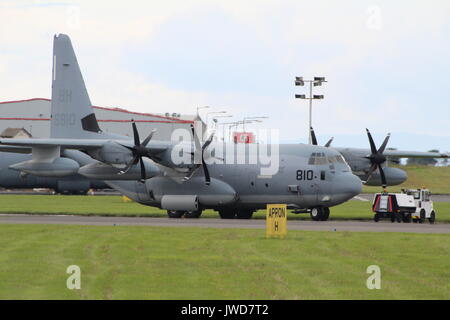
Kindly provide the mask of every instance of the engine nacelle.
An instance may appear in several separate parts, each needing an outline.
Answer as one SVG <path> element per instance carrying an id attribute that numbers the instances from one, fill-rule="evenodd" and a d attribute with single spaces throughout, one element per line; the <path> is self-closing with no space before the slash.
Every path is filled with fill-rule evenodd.
<path id="1" fill-rule="evenodd" d="M 108 164 L 122 164 L 122 165 L 130 163 L 133 159 L 133 155 L 131 151 L 127 148 L 113 141 L 107 141 L 101 148 L 94 151 L 88 151 L 89 155 L 95 159 Z"/>
<path id="2" fill-rule="evenodd" d="M 406 172 L 398 168 L 384 167 L 383 169 L 386 179 L 387 185 L 389 186 L 393 186 L 398 185 L 402 183 L 407 180 L 407 176 Z M 378 172 L 374 172 L 371 177 L 366 183 L 366 185 L 371 186 L 380 186 L 382 185 L 381 176 Z"/>
<path id="3" fill-rule="evenodd" d="M 161 200 L 161 208 L 168 210 L 176 210 L 191 211 L 195 211 L 199 209 L 198 202 L 198 196 L 194 195 L 164 195 Z"/>
<path id="4" fill-rule="evenodd" d="M 79 174 L 90 179 L 103 180 L 137 180 L 141 179 L 140 165 L 135 165 L 130 168 L 127 172 L 123 174 L 119 174 L 122 170 L 113 166 L 101 163 L 93 163 L 81 167 L 78 171 Z M 160 173 L 160 170 L 153 164 L 149 160 L 143 159 L 145 168 L 146 176 L 145 178 L 148 179 L 153 177 Z"/>
<path id="5" fill-rule="evenodd" d="M 71 159 L 67 158 L 56 158 L 50 162 L 41 162 L 37 160 L 30 160 L 11 165 L 8 168 L 37 176 L 48 177 L 61 177 L 76 174 L 79 168 L 79 164 L 75 161 Z"/>

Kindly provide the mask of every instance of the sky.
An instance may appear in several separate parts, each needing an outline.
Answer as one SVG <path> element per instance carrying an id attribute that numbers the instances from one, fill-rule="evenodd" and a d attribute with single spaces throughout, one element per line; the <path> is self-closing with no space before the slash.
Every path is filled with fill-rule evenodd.
<path id="1" fill-rule="evenodd" d="M 450 70 L 450 2 L 446 0 L 420 1 L 373 1 L 231 0 L 99 1 L 0 0 L 0 101 L 15 100 L 39 97 L 50 98 L 53 34 L 64 33 L 71 37 L 92 103 L 99 106 L 127 108 L 131 111 L 161 113 L 197 113 L 197 107 L 210 106 L 199 113 L 205 118 L 206 112 L 227 110 L 234 117 L 222 121 L 234 121 L 253 116 L 268 116 L 261 124 L 247 125 L 246 129 L 277 129 L 282 142 L 306 142 L 308 138 L 308 102 L 294 98 L 295 94 L 308 94 L 307 87 L 294 87 L 295 76 L 302 76 L 307 79 L 322 75 L 328 82 L 314 89 L 314 94 L 322 94 L 326 97 L 313 103 L 313 126 L 321 144 L 334 135 L 334 147 L 369 147 L 365 127 L 370 129 L 378 146 L 388 133 L 392 133 L 388 147 L 422 151 L 433 149 L 450 152 L 450 87 L 448 77 Z"/>

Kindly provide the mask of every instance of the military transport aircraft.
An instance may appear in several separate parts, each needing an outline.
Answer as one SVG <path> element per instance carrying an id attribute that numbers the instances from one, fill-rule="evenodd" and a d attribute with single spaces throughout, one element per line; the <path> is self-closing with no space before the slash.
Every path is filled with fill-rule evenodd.
<path id="1" fill-rule="evenodd" d="M 77 174 L 61 177 L 53 177 L 37 176 L 30 174 L 24 174 L 24 173 L 10 168 L 10 166 L 20 162 L 31 160 L 32 158 L 30 154 L 22 154 L 7 152 L 2 152 L 0 155 L 0 187 L 5 188 L 23 189 L 42 188 L 49 188 L 54 189 L 57 193 L 66 194 L 71 194 L 84 195 L 91 189 L 105 189 L 110 187 L 100 180 L 93 180 Z"/>
<path id="2" fill-rule="evenodd" d="M 371 186 L 391 186 L 398 185 L 407 180 L 407 175 L 405 171 L 398 168 L 386 167 L 385 165 L 387 158 L 448 158 L 449 154 L 445 153 L 435 152 L 403 151 L 399 150 L 385 150 L 391 134 L 387 135 L 381 146 L 377 149 L 370 131 L 366 129 L 370 145 L 370 149 L 343 147 L 332 147 L 343 156 L 355 175 L 356 175 L 362 180 L 364 184 Z M 310 128 L 312 141 L 312 145 L 318 145 L 317 139 L 313 128 Z M 324 146 L 330 148 L 333 137 Z"/>
<path id="3" fill-rule="evenodd" d="M 269 203 L 286 203 L 289 207 L 310 212 L 313 220 L 328 220 L 329 207 L 345 202 L 361 192 L 361 180 L 353 174 L 342 156 L 335 150 L 320 146 L 297 144 L 221 144 L 213 142 L 212 135 L 203 142 L 197 133 L 201 131 L 193 127 L 186 141 L 152 141 L 153 131 L 142 141 L 133 122 L 134 139 L 102 132 L 96 120 L 70 39 L 67 35 L 60 34 L 54 37 L 54 46 L 52 84 L 51 139 L 0 139 L 1 150 L 11 152 L 31 152 L 32 159 L 9 166 L 18 171 L 39 176 L 63 177 L 77 173 L 92 179 L 104 180 L 110 186 L 140 203 L 167 209 L 170 217 L 199 217 L 203 209 L 214 209 L 224 218 L 250 218 L 256 209 L 264 208 Z M 269 160 L 248 161 L 251 157 L 263 155 L 262 150 L 270 150 Z"/>

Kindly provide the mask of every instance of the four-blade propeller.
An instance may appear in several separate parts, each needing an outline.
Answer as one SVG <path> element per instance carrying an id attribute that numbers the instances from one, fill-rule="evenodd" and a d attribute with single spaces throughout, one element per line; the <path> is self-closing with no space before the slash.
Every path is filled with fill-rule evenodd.
<path id="1" fill-rule="evenodd" d="M 366 128 L 367 133 L 370 145 L 371 154 L 365 157 L 370 160 L 371 166 L 368 172 L 365 180 L 368 181 L 368 180 L 376 169 L 378 168 L 380 173 L 383 188 L 386 188 L 387 183 L 385 175 L 381 164 L 385 162 L 387 158 L 383 154 L 390 137 L 390 133 L 388 133 L 385 139 L 379 149 L 377 149 L 374 142 L 370 131 Z"/>
<path id="2" fill-rule="evenodd" d="M 214 132 L 210 135 L 208 139 L 201 146 L 201 143 L 193 125 L 191 123 L 191 130 L 193 135 L 195 148 L 193 155 L 195 161 L 197 158 L 197 156 L 200 156 L 201 164 L 195 164 L 194 168 L 193 168 L 188 176 L 184 177 L 184 181 L 186 181 L 190 179 L 198 168 L 202 165 L 204 173 L 205 179 L 205 184 L 210 186 L 211 180 L 207 164 L 206 164 L 204 156 L 204 152 L 209 145 L 210 145 L 212 141 L 214 136 Z"/>
<path id="3" fill-rule="evenodd" d="M 139 162 L 141 171 L 141 177 L 140 181 L 144 183 L 146 176 L 145 165 L 142 159 L 143 157 L 147 157 L 151 160 L 148 149 L 146 147 L 156 131 L 154 128 L 146 138 L 141 144 L 138 131 L 135 122 L 132 123 L 134 142 L 134 147 L 126 147 L 132 152 L 133 156 L 133 160 L 129 163 L 128 163 L 126 168 L 119 173 L 124 174 L 129 171 L 131 167 Z"/>

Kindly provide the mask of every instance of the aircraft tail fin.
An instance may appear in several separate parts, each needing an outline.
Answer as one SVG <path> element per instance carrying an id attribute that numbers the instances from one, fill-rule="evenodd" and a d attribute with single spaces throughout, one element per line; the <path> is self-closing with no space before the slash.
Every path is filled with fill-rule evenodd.
<path id="1" fill-rule="evenodd" d="M 64 34 L 54 35 L 53 54 L 52 88 L 51 107 L 51 138 L 84 138 L 82 139 L 96 138 L 101 131 L 98 125 L 85 85 L 70 38 Z"/>

